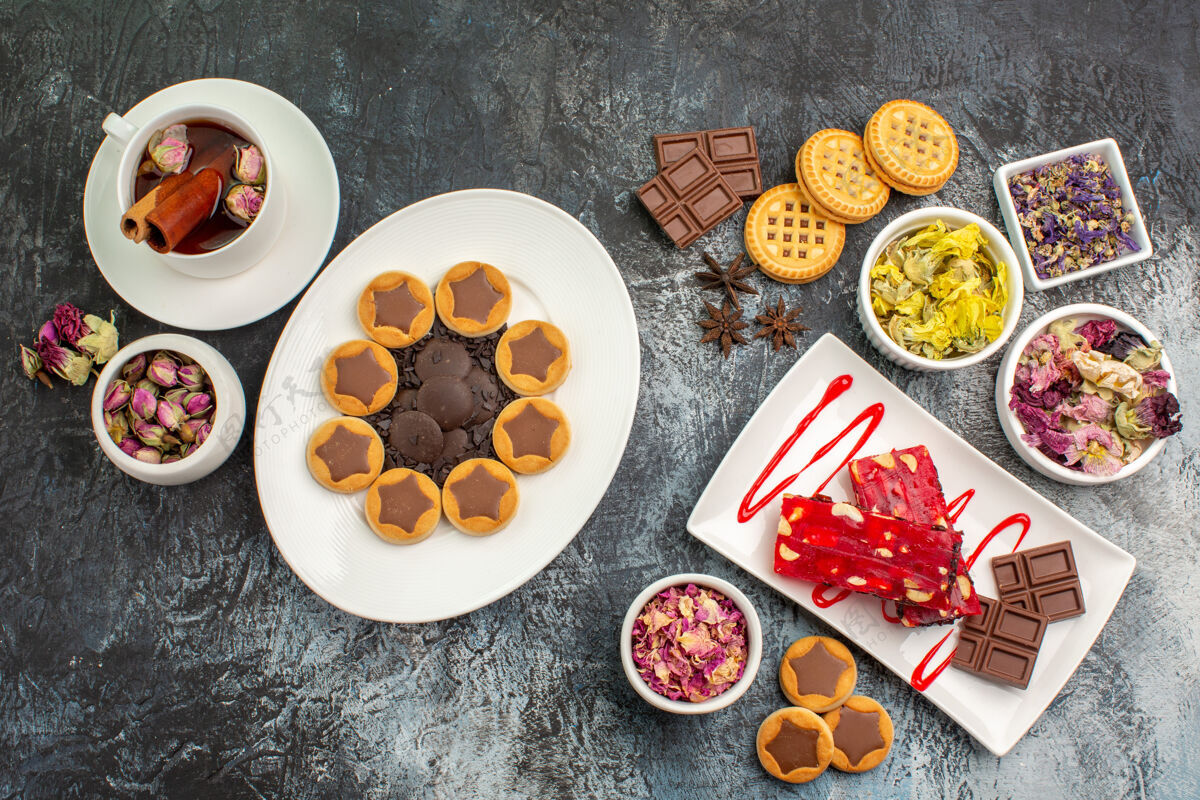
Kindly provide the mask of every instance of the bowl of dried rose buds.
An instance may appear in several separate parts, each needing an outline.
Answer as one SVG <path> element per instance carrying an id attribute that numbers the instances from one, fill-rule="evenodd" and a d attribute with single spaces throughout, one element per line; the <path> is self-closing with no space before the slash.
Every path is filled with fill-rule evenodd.
<path id="1" fill-rule="evenodd" d="M 176 334 L 157 334 L 134 341 L 117 352 L 100 373 L 92 399 L 91 413 L 94 432 L 103 452 L 120 470 L 144 482 L 165 485 L 188 483 L 210 474 L 229 457 L 241 436 L 245 420 L 245 398 L 239 378 L 227 359 L 212 347 L 192 337 Z"/>
<path id="2" fill-rule="evenodd" d="M 729 582 L 704 574 L 686 573 L 666 577 L 647 586 L 634 600 L 625 617 L 621 632 L 620 652 L 625 674 L 634 690 L 651 705 L 668 712 L 685 715 L 705 714 L 727 707 L 743 695 L 753 681 L 761 663 L 762 645 L 761 621 L 748 598 Z"/>
<path id="3" fill-rule="evenodd" d="M 1164 449 L 1167 439 L 1182 430 L 1178 390 L 1172 366 L 1155 335 L 1131 315 L 1110 306 L 1084 303 L 1058 308 L 1033 321 L 1014 341 L 1001 364 L 996 383 L 996 405 L 1001 425 L 1014 450 L 1034 469 L 1059 482 L 1077 485 L 1098 485 L 1129 477 L 1146 466 Z"/>

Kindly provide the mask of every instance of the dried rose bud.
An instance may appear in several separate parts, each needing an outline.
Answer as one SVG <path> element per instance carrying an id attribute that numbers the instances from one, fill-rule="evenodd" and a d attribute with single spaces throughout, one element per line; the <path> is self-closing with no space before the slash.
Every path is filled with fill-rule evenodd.
<path id="1" fill-rule="evenodd" d="M 183 405 L 187 397 L 192 392 L 186 387 L 180 386 L 165 392 L 162 396 L 163 398 Z"/>
<path id="2" fill-rule="evenodd" d="M 235 158 L 234 173 L 237 178 L 244 183 L 254 185 L 262 185 L 266 179 L 266 172 L 265 161 L 260 150 L 257 146 L 251 144 L 244 147 L 235 147 Z"/>
<path id="3" fill-rule="evenodd" d="M 148 360 L 145 353 L 140 353 L 131 358 L 122 368 L 122 377 L 127 381 L 132 384 L 136 383 L 144 378 Z"/>
<path id="4" fill-rule="evenodd" d="M 53 322 L 59 334 L 67 343 L 74 345 L 93 330 L 85 323 L 84 316 L 80 309 L 69 303 L 61 303 L 56 306 L 53 316 Z"/>
<path id="5" fill-rule="evenodd" d="M 129 438 L 125 438 L 121 441 L 117 443 L 120 450 L 128 455 L 133 456 L 142 446 L 137 439 L 131 437 Z"/>
<path id="6" fill-rule="evenodd" d="M 205 372 L 199 364 L 191 363 L 179 367 L 177 371 L 177 378 L 180 385 L 192 389 L 198 389 L 203 387 L 205 380 Z"/>
<path id="7" fill-rule="evenodd" d="M 157 397 L 159 391 L 161 391 L 161 387 L 153 381 L 148 378 L 143 378 L 136 383 L 134 388 L 138 390 L 138 388 L 147 390 Z"/>
<path id="8" fill-rule="evenodd" d="M 45 343 L 60 344 L 60 338 L 59 331 L 52 320 L 47 320 L 39 330 L 37 340 L 37 347 Z"/>
<path id="9" fill-rule="evenodd" d="M 43 367 L 43 363 L 41 358 L 36 351 L 23 345 L 19 345 L 22 370 L 27 377 L 32 380 L 36 378 L 37 374 Z"/>
<path id="10" fill-rule="evenodd" d="M 147 154 L 151 160 L 160 171 L 166 174 L 171 174 L 180 172 L 185 168 L 190 151 L 186 126 L 182 124 L 176 124 L 156 132 L 151 136 L 147 146 Z"/>
<path id="11" fill-rule="evenodd" d="M 162 387 L 170 388 L 177 384 L 177 364 L 166 351 L 160 351 L 150 362 L 147 368 L 147 377 L 152 381 Z"/>
<path id="12" fill-rule="evenodd" d="M 157 464 L 162 463 L 163 458 L 161 452 L 153 447 L 147 446 L 137 449 L 133 454 L 134 458 L 145 463 Z"/>
<path id="13" fill-rule="evenodd" d="M 197 429 L 195 436 L 195 446 L 201 446 L 211 433 L 212 429 L 212 424 L 206 422 Z"/>
<path id="14" fill-rule="evenodd" d="M 192 420 L 188 419 L 180 423 L 176 432 L 181 440 L 185 445 L 195 442 L 196 433 L 201 426 L 206 422 L 202 420 Z"/>
<path id="15" fill-rule="evenodd" d="M 91 359 L 72 350 L 46 340 L 38 342 L 37 352 L 44 364 L 50 371 L 77 386 L 82 385 L 87 381 L 91 373 L 92 363 Z"/>
<path id="16" fill-rule="evenodd" d="M 161 461 L 162 464 L 173 463 L 182 460 L 182 455 L 176 453 L 172 453 L 162 456 Z"/>
<path id="17" fill-rule="evenodd" d="M 119 445 L 129 436 L 129 429 L 126 414 L 115 411 L 103 411 L 103 418 L 107 432 L 115 443 Z"/>
<path id="18" fill-rule="evenodd" d="M 82 318 L 88 331 L 76 341 L 76 346 L 84 353 L 90 355 L 96 364 L 105 364 L 119 349 L 119 338 L 115 323 L 115 313 L 110 312 L 110 320 L 106 321 L 95 315 L 86 315 Z"/>
<path id="19" fill-rule="evenodd" d="M 204 415 L 213 408 L 213 404 L 211 395 L 205 392 L 190 394 L 183 405 L 189 418 L 193 418 Z"/>
<path id="20" fill-rule="evenodd" d="M 107 412 L 117 411 L 127 403 L 129 402 L 133 394 L 133 389 L 125 380 L 117 379 L 111 383 L 106 393 L 103 403 L 103 409 Z"/>
<path id="21" fill-rule="evenodd" d="M 228 212 L 236 218 L 250 223 L 258 215 L 264 200 L 264 190 L 260 187 L 253 186 L 246 184 L 237 184 L 230 189 L 225 198 L 225 205 Z"/>
<path id="22" fill-rule="evenodd" d="M 175 430 L 185 417 L 184 410 L 180 404 L 167 399 L 163 399 L 158 402 L 156 413 L 156 418 L 159 423 L 168 430 Z"/>
<path id="23" fill-rule="evenodd" d="M 135 418 L 131 422 L 134 435 L 141 440 L 143 444 L 153 447 L 161 447 L 163 444 L 163 438 L 166 434 L 166 430 L 160 425 Z"/>
<path id="24" fill-rule="evenodd" d="M 131 400 L 129 402 L 129 407 L 135 418 L 142 420 L 149 420 L 153 418 L 157 412 L 158 402 L 155 394 L 139 386 L 138 388 L 134 389 Z"/>
<path id="25" fill-rule="evenodd" d="M 178 452 L 181 458 L 183 457 L 187 457 L 194 448 L 194 444 L 185 442 L 178 447 Z"/>

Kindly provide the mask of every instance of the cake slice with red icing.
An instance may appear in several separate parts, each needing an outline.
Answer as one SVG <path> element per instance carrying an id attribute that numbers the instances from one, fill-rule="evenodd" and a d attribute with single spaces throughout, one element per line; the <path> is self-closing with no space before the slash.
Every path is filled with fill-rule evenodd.
<path id="1" fill-rule="evenodd" d="M 928 603 L 918 605 L 903 603 L 897 608 L 902 624 L 910 627 L 949 623 L 961 617 L 980 613 L 980 605 L 971 580 L 961 558 L 961 534 L 949 526 L 947 505 L 936 468 L 925 445 L 918 446 L 855 460 L 850 465 L 850 473 L 857 503 L 867 509 L 896 516 L 914 523 L 946 527 L 954 538 L 954 568 L 946 591 L 937 593 Z"/>
<path id="2" fill-rule="evenodd" d="M 886 599 L 923 605 L 931 602 L 935 596 L 946 593 L 957 561 L 957 534 L 946 528 L 911 522 L 897 517 L 866 510 L 819 495 L 811 498 L 784 494 L 774 553 L 774 569 L 778 574 L 870 594 Z"/>

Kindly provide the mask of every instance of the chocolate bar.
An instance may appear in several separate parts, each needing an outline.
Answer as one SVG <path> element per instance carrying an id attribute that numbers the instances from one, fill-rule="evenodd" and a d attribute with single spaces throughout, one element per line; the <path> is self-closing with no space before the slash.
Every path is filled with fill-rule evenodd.
<path id="1" fill-rule="evenodd" d="M 1040 613 L 1053 622 L 1082 615 L 1085 609 L 1081 585 L 1070 542 L 1064 541 L 993 558 L 991 563 L 999 595 L 1004 602 Z"/>
<path id="2" fill-rule="evenodd" d="M 953 533 L 947 529 L 915 524 L 895 517 L 862 510 L 848 503 L 836 503 L 824 496 L 809 498 L 784 494 L 774 556 L 774 571 L 779 574 L 875 595 L 884 599 L 924 604 L 946 591 L 955 559 Z"/>
<path id="3" fill-rule="evenodd" d="M 857 503 L 874 511 L 893 515 L 915 523 L 947 527 L 948 510 L 936 468 L 925 446 L 919 445 L 913 447 L 856 460 L 849 465 Z M 961 558 L 961 534 L 951 528 L 954 544 L 954 563 L 947 591 L 938 593 L 927 603 L 920 605 L 900 603 L 896 613 L 906 627 L 951 623 L 958 618 L 979 613 L 980 609 L 969 574 L 964 570 Z"/>
<path id="4" fill-rule="evenodd" d="M 742 202 L 702 149 L 694 149 L 677 161 L 661 170 L 656 176 L 637 191 L 638 197 L 656 221 L 680 249 L 684 248 L 742 207 Z"/>
<path id="5" fill-rule="evenodd" d="M 655 158 L 660 170 L 674 163 L 694 149 L 702 149 L 742 200 L 752 200 L 762 193 L 761 169 L 753 127 L 744 127 L 717 129 L 676 134 L 661 134 L 654 137 Z"/>
<path id="6" fill-rule="evenodd" d="M 1027 687 L 1035 666 L 1038 653 L 1049 620 L 1041 614 L 988 597 L 979 595 L 982 613 L 966 617 L 952 662 L 954 667 L 1023 689 Z"/>

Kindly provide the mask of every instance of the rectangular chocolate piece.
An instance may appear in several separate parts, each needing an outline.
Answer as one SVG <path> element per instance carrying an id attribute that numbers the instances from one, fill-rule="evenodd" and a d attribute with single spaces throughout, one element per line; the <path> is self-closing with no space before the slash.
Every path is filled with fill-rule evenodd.
<path id="1" fill-rule="evenodd" d="M 957 668 L 1024 689 L 1028 686 L 1049 619 L 1043 615 L 991 598 L 978 595 L 982 613 L 965 618 L 952 664 Z"/>
<path id="2" fill-rule="evenodd" d="M 694 149 L 701 148 L 742 200 L 751 200 L 762 193 L 761 169 L 753 127 L 745 127 L 717 129 L 676 134 L 661 134 L 654 137 L 655 158 L 660 170 L 674 163 Z"/>
<path id="3" fill-rule="evenodd" d="M 1064 541 L 993 558 L 991 562 L 998 593 L 1005 602 L 1043 614 L 1052 622 L 1081 615 L 1085 612 L 1082 590 L 1070 542 Z"/>
<path id="4" fill-rule="evenodd" d="M 694 149 L 677 161 L 661 170 L 654 178 L 639 189 L 637 195 L 643 204 L 670 238 L 682 249 L 742 207 L 742 202 L 702 150 Z"/>

